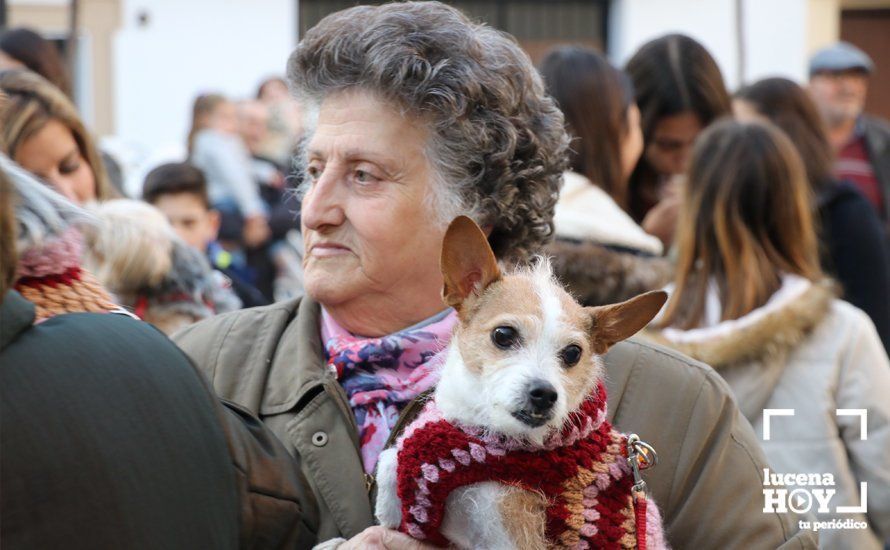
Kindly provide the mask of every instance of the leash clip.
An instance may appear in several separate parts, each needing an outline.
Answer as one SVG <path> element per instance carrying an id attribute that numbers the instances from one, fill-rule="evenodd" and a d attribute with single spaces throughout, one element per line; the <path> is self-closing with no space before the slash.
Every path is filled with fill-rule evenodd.
<path id="1" fill-rule="evenodd" d="M 652 446 L 641 440 L 637 434 L 629 434 L 627 440 L 627 461 L 632 471 L 634 480 L 633 491 L 648 494 L 648 488 L 640 473 L 641 471 L 646 470 L 657 465 L 658 461 L 657 453 Z"/>

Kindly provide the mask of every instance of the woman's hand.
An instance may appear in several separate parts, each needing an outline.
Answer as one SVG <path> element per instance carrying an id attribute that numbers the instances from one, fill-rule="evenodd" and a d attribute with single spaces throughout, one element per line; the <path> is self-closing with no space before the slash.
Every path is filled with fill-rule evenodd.
<path id="1" fill-rule="evenodd" d="M 356 550 L 363 549 L 386 550 L 434 550 L 436 547 L 421 542 L 405 534 L 398 531 L 389 529 L 379 526 L 373 526 L 366 529 L 351 539 L 338 546 L 338 550 Z"/>
<path id="2" fill-rule="evenodd" d="M 670 247 L 673 241 L 683 197 L 683 187 L 685 183 L 683 176 L 675 176 L 663 184 L 660 190 L 660 202 L 649 211 L 643 220 L 641 226 L 646 232 L 659 238 L 664 245 L 666 250 Z"/>

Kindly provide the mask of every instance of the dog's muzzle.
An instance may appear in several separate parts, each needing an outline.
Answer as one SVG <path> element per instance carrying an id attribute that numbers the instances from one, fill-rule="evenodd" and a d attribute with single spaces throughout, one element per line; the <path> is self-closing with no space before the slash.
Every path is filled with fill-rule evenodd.
<path id="1" fill-rule="evenodd" d="M 534 380 L 528 385 L 524 405 L 521 409 L 513 412 L 512 416 L 518 420 L 532 427 L 539 427 L 545 424 L 552 418 L 554 406 L 558 398 L 558 394 L 553 385 L 546 381 L 542 380 Z"/>

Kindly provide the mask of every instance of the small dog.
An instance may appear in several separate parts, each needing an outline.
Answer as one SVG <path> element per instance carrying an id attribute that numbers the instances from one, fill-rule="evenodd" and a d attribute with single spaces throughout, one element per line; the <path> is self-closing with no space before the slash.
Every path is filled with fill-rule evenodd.
<path id="1" fill-rule="evenodd" d="M 632 498 L 633 467 L 628 465 L 627 437 L 613 430 L 605 419 L 605 394 L 602 384 L 602 355 L 616 343 L 639 331 L 655 316 L 666 300 L 665 292 L 651 292 L 619 304 L 584 309 L 555 281 L 545 258 L 534 267 L 503 275 L 481 229 L 469 218 L 459 217 L 450 224 L 444 239 L 441 262 L 444 278 L 443 301 L 457 310 L 459 321 L 447 350 L 440 381 L 432 399 L 392 446 L 381 454 L 377 469 L 377 518 L 383 526 L 400 529 L 421 540 L 440 545 L 451 544 L 464 548 L 610 547 L 630 547 L 665 546 L 656 507 Z"/>

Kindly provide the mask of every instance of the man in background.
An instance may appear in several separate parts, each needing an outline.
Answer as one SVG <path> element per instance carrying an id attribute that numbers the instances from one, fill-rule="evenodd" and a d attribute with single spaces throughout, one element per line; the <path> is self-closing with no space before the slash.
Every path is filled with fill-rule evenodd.
<path id="1" fill-rule="evenodd" d="M 825 120 L 829 138 L 836 155 L 835 172 L 838 178 L 855 184 L 876 209 L 886 229 L 890 234 L 890 125 L 887 121 L 864 113 L 870 75 L 874 70 L 874 63 L 865 52 L 846 42 L 840 42 L 817 52 L 811 59 L 809 69 L 809 89 Z"/>

